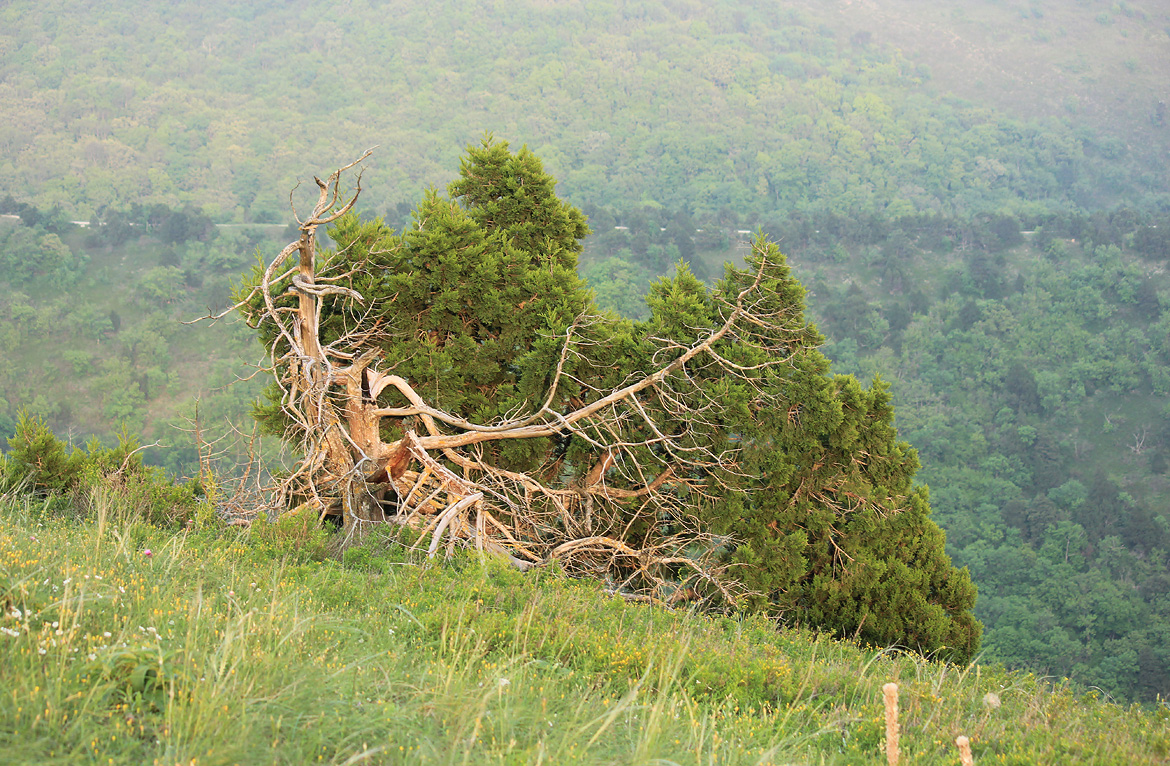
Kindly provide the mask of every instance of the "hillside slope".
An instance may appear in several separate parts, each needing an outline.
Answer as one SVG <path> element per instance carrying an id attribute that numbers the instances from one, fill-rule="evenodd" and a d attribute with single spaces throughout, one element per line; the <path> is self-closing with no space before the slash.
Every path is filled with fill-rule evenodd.
<path id="1" fill-rule="evenodd" d="M 955 736 L 970 736 L 977 762 L 1129 764 L 1169 761 L 1168 708 L 1123 708 L 1090 694 L 990 666 L 952 667 L 893 651 L 862 647 L 756 619 L 714 618 L 623 602 L 593 585 L 547 571 L 523 575 L 503 565 L 465 555 L 446 565 L 419 559 L 391 542 L 371 539 L 339 560 L 327 557 L 327 538 L 298 523 L 261 524 L 250 533 L 209 526 L 182 533 L 146 525 L 117 493 L 106 487 L 83 499 L 90 515 L 66 504 L 0 499 L 0 682 L 0 747 L 7 763 L 261 762 L 390 763 L 884 763 L 882 684 L 900 684 L 901 751 L 907 763 L 956 763 Z"/>

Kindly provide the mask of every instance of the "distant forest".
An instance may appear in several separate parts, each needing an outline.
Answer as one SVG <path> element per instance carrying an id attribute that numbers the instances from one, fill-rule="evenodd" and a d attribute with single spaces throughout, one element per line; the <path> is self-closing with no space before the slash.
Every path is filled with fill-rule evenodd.
<path id="1" fill-rule="evenodd" d="M 414 202 L 421 186 L 445 182 L 461 148 L 487 130 L 536 151 L 561 181 L 560 193 L 578 203 L 628 208 L 642 202 L 703 214 L 726 208 L 741 215 L 842 214 L 1030 214 L 1129 205 L 1167 205 L 1167 132 L 1163 72 L 1167 18 L 1123 3 L 979 2 L 952 9 L 903 1 L 881 16 L 870 3 L 529 2 L 505 3 L 229 3 L 214 1 L 168 5 L 9 2 L 1 11 L 5 49 L 0 65 L 0 99 L 9 118 L 0 129 L 5 181 L 41 208 L 58 207 L 85 220 L 100 208 L 159 202 L 201 208 L 217 222 L 288 221 L 288 190 L 319 168 L 334 166 L 369 145 L 378 144 L 365 203 L 382 212 Z M 1016 71 L 1002 93 L 983 93 L 1005 69 Z M 956 60 L 968 64 L 963 77 L 951 72 Z"/>

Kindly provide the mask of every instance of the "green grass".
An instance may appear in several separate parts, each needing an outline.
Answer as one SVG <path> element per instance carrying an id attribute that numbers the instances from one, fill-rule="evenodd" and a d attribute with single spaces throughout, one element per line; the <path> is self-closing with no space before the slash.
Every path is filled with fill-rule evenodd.
<path id="1" fill-rule="evenodd" d="M 943 665 L 901 652 L 863 647 L 755 618 L 711 617 L 624 602 L 594 584 L 547 571 L 523 575 L 497 562 L 467 554 L 447 563 L 422 561 L 394 543 L 374 538 L 336 558 L 324 533 L 278 522 L 251 533 L 217 527 L 176 531 L 143 525 L 113 491 L 100 486 L 75 504 L 3 498 L 0 511 L 0 752 L 5 763 L 197 764 L 266 763 L 678 763 L 884 763 L 881 685 L 892 680 L 901 685 L 903 763 L 958 763 L 954 737 L 971 736 L 977 763 L 1165 763 L 1170 752 L 1169 709 L 1124 708 L 1063 685 L 993 667 Z"/>

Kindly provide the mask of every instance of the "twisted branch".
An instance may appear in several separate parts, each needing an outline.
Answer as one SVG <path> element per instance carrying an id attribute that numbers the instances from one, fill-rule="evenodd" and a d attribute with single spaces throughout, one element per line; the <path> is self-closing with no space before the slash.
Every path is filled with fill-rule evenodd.
<path id="1" fill-rule="evenodd" d="M 716 487 L 733 488 L 741 477 L 738 441 L 717 451 L 702 435 L 724 431 L 722 405 L 701 383 L 728 376 L 753 387 L 758 403 L 773 399 L 759 380 L 766 371 L 789 364 L 802 348 L 784 328 L 786 316 L 770 314 L 762 285 L 770 265 L 762 249 L 756 273 L 735 296 L 717 305 L 718 327 L 694 330 L 694 342 L 652 337 L 651 370 L 629 374 L 617 389 L 600 390 L 572 370 L 590 359 L 590 330 L 606 319 L 582 315 L 559 335 L 560 351 L 540 406 L 514 412 L 495 422 L 479 423 L 432 405 L 402 376 L 376 366 L 385 339 L 376 323 L 366 321 L 324 346 L 319 333 L 322 310 L 329 301 L 366 306 L 365 295 L 339 284 L 355 272 L 322 276 L 329 264 L 317 264 L 315 230 L 352 210 L 362 186 L 360 170 L 352 196 L 342 195 L 341 178 L 371 155 L 369 151 L 318 183 L 319 199 L 308 217 L 298 222 L 301 234 L 268 264 L 254 289 L 242 302 L 252 326 L 271 321 L 276 331 L 269 351 L 292 434 L 300 439 L 303 459 L 277 490 L 277 502 L 306 499 L 323 513 L 341 516 L 347 534 L 358 535 L 367 525 L 389 523 L 416 528 L 429 556 L 459 544 L 504 555 L 522 570 L 560 560 L 570 570 L 594 573 L 655 599 L 702 591 L 733 602 L 740 593 L 719 557 L 727 542 L 704 529 L 693 509 Z M 507 440 L 575 437 L 596 450 L 596 462 L 573 482 L 558 482 L 559 458 L 530 473 L 507 471 L 486 458 L 484 447 Z M 401 426 L 401 437 L 385 443 L 383 420 Z M 406 425 L 417 422 L 423 427 L 420 434 Z M 566 397 L 566 383 L 580 393 Z M 399 405 L 378 401 L 398 397 Z M 295 253 L 296 266 L 284 268 Z"/>

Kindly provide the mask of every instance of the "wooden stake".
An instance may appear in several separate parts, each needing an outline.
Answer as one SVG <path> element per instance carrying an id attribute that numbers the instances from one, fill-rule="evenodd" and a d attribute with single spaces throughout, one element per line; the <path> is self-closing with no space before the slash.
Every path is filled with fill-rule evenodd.
<path id="1" fill-rule="evenodd" d="M 886 740 L 886 755 L 889 766 L 898 766 L 899 760 L 899 733 L 898 710 L 898 685 L 894 683 L 888 683 L 883 686 L 883 692 L 885 708 Z"/>

